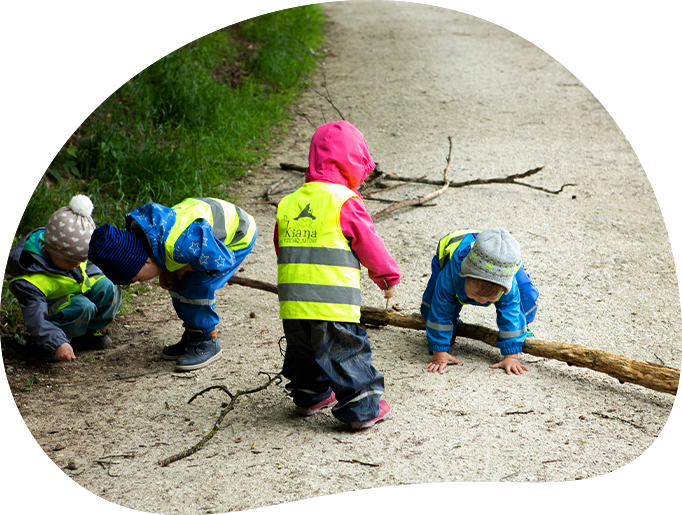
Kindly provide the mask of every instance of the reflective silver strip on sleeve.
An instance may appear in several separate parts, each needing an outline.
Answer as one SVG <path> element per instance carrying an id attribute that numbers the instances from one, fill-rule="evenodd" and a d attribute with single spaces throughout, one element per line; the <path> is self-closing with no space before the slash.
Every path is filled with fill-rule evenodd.
<path id="1" fill-rule="evenodd" d="M 537 305 L 538 304 L 534 305 L 531 309 L 524 313 L 525 317 L 526 316 L 532 312 L 536 309 L 537 309 Z"/>
<path id="2" fill-rule="evenodd" d="M 212 231 L 214 235 L 219 241 L 223 242 L 227 236 L 226 230 L 224 209 L 222 205 L 214 199 L 208 198 L 195 198 L 210 205 L 213 218 L 213 222 Z"/>
<path id="3" fill-rule="evenodd" d="M 374 390 L 365 392 L 348 401 L 342 405 L 336 404 L 332 409 L 332 411 L 336 411 L 343 408 L 349 404 L 358 402 L 364 398 L 373 395 L 379 395 L 383 394 L 383 390 Z"/>
<path id="4" fill-rule="evenodd" d="M 445 325 L 437 324 L 427 320 L 426 325 L 427 328 L 430 328 L 434 330 L 441 331 L 452 331 L 454 328 L 453 324 Z"/>
<path id="5" fill-rule="evenodd" d="M 426 301 L 422 301 L 421 305 L 422 303 L 422 305 L 427 307 L 430 308 L 430 304 L 425 302 Z"/>
<path id="6" fill-rule="evenodd" d="M 357 257 L 350 251 L 342 249 L 318 247 L 280 247 L 278 257 L 278 264 L 311 264 L 353 268 L 360 269 L 360 263 Z"/>
<path id="7" fill-rule="evenodd" d="M 512 338 L 517 337 L 527 332 L 525 328 L 521 330 L 510 332 L 499 332 L 499 338 Z"/>
<path id="8" fill-rule="evenodd" d="M 233 238 L 227 245 L 230 245 L 236 243 L 246 237 L 247 234 L 250 227 L 250 220 L 246 212 L 242 208 L 235 206 L 238 215 L 239 221 L 237 229 Z"/>
<path id="9" fill-rule="evenodd" d="M 224 206 L 216 200 L 211 198 L 196 198 L 210 205 L 213 217 L 213 224 L 212 231 L 214 235 L 219 241 L 224 242 L 228 246 L 241 240 L 246 236 L 250 227 L 250 220 L 247 214 L 242 208 L 235 206 L 239 221 L 238 226 L 233 238 L 230 242 L 225 242 L 227 236 L 225 216 Z"/>
<path id="10" fill-rule="evenodd" d="M 170 291 L 169 293 L 171 297 L 176 299 L 180 302 L 187 304 L 196 305 L 211 305 L 215 303 L 216 299 L 215 297 L 212 299 L 190 299 L 183 296 L 174 291 Z"/>
<path id="11" fill-rule="evenodd" d="M 316 302 L 330 304 L 341 304 L 361 306 L 361 290 L 357 288 L 339 286 L 295 283 L 283 283 L 278 285 L 278 296 L 280 301 Z"/>

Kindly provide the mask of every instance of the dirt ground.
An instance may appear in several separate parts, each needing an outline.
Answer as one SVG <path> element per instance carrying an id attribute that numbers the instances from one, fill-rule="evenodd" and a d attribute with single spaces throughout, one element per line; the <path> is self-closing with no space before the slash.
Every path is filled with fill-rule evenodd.
<path id="1" fill-rule="evenodd" d="M 624 467 L 645 452 L 658 437 L 672 409 L 674 397 L 556 361 L 522 355 L 531 372 L 513 377 L 489 368 L 500 353 L 483 343 L 459 338 L 451 352 L 463 362 L 437 375 L 422 370 L 429 359 L 424 332 L 393 328 L 368 328 L 375 367 L 386 376 L 385 398 L 393 407 L 392 417 L 369 430 L 352 433 L 327 412 L 308 418 L 297 417 L 281 383 L 241 399 L 204 450 L 164 468 L 157 461 L 194 445 L 213 425 L 227 396 L 215 390 L 189 404 L 189 397 L 211 385 L 222 384 L 233 392 L 262 384 L 261 371 L 277 373 L 283 364 L 278 341 L 282 335 L 276 295 L 232 284 L 219 293 L 217 305 L 223 359 L 200 371 L 176 374 L 171 363 L 160 359 L 161 348 L 178 340 L 182 328 L 166 293 L 157 287 L 135 299 L 131 310 L 109 327 L 114 346 L 106 351 L 81 352 L 74 364 L 44 364 L 25 359 L 9 341 L 1 342 L 5 371 L 16 405 L 36 442 L 63 473 L 99 497 L 134 510 L 167 514 L 223 513 L 384 486 L 453 482 L 549 483 L 594 478 Z M 457 12 L 418 4 L 379 2 L 344 2 L 325 5 L 330 27 L 325 61 L 314 80 L 325 81 L 336 108 L 365 134 L 372 155 L 383 171 L 411 177 L 441 178 L 448 150 L 448 136 L 453 136 L 452 180 L 501 177 L 544 166 L 528 183 L 554 190 L 573 183 L 557 196 L 511 184 L 477 186 L 450 190 L 430 207 L 409 208 L 375 224 L 401 268 L 403 278 L 393 303 L 404 312 L 417 312 L 437 240 L 458 227 L 505 227 L 521 242 L 523 259 L 542 295 L 533 332 L 540 338 L 589 346 L 679 369 L 682 356 L 679 289 L 666 228 L 650 184 L 632 148 L 605 109 L 573 75 L 537 47 L 498 26 Z M 277 168 L 282 161 L 306 166 L 308 145 L 315 126 L 339 116 L 317 93 L 308 90 L 295 110 L 300 114 L 266 166 L 254 170 L 232 191 L 259 225 L 259 240 L 238 275 L 276 284 L 276 264 L 272 241 L 275 207 L 262 202 L 269 187 L 281 179 L 287 193 L 301 184 L 302 176 Z M 382 195 L 399 201 L 434 191 L 433 185 L 407 185 Z M 464 321 L 495 327 L 494 309 L 463 309 Z M 363 274 L 363 305 L 384 307 L 381 291 Z M 34 376 L 41 380 L 27 391 L 26 381 Z M 367 201 L 371 213 L 386 205 Z"/>

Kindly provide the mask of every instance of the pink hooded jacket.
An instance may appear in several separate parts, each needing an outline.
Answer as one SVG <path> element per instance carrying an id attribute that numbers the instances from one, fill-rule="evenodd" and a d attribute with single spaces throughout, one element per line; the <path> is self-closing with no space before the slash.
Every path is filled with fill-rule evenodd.
<path id="1" fill-rule="evenodd" d="M 312 138 L 309 153 L 309 165 L 305 177 L 305 182 L 321 182 L 345 185 L 358 194 L 356 188 L 362 183 L 375 167 L 363 134 L 346 120 L 324 124 L 318 127 Z M 400 282 L 401 274 L 395 261 L 386 248 L 382 238 L 376 234 L 373 222 L 361 199 L 351 198 L 341 207 L 340 222 L 342 232 L 363 266 L 367 268 L 371 279 L 382 290 Z M 279 250 L 278 241 L 278 227 L 275 223 L 274 242 L 276 254 Z"/>

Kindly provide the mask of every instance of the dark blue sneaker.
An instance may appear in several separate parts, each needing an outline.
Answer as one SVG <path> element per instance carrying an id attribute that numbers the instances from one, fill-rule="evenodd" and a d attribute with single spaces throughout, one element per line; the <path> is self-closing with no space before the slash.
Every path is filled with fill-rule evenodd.
<path id="1" fill-rule="evenodd" d="M 222 357 L 222 351 L 214 330 L 212 333 L 206 335 L 209 339 L 202 341 L 188 341 L 185 354 L 176 361 L 176 370 L 181 371 L 189 371 L 199 369 L 207 366 Z"/>
<path id="2" fill-rule="evenodd" d="M 186 351 L 189 338 L 189 331 L 184 331 L 180 341 L 175 344 L 166 346 L 162 349 L 161 357 L 166 360 L 170 360 L 175 361 L 184 355 Z"/>

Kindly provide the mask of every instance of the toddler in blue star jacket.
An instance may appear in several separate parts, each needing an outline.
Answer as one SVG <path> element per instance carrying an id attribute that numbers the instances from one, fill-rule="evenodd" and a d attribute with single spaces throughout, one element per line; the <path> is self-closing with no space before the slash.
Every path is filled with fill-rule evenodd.
<path id="1" fill-rule="evenodd" d="M 115 284 L 125 284 L 145 281 L 158 277 L 160 286 L 169 291 L 175 311 L 184 324 L 184 333 L 178 343 L 164 347 L 161 358 L 176 361 L 176 370 L 187 371 L 204 367 L 223 356 L 216 332 L 219 317 L 215 310 L 216 291 L 225 285 L 251 251 L 256 241 L 257 229 L 253 217 L 240 208 L 226 201 L 210 198 L 189 198 L 170 208 L 156 203 L 150 203 L 140 206 L 126 216 L 126 230 L 120 230 L 106 223 L 94 231 L 90 244 L 89 259 L 100 267 Z"/>

